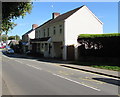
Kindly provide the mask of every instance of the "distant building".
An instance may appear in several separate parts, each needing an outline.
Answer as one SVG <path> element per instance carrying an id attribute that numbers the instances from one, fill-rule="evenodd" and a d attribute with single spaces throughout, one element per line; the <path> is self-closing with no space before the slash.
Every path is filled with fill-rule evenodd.
<path id="1" fill-rule="evenodd" d="M 23 35 L 22 36 L 23 50 L 24 53 L 29 50 L 31 50 L 30 41 L 30 39 L 34 39 L 35 37 L 35 28 L 39 27 L 38 26 L 37 24 L 33 24 L 32 27 L 32 29 L 27 32 Z"/>
<path id="2" fill-rule="evenodd" d="M 35 39 L 31 39 L 32 50 L 34 53 L 38 53 L 43 54 L 44 57 L 61 58 L 65 60 L 69 59 L 69 60 L 73 59 L 77 59 L 77 49 L 78 43 L 77 41 L 78 35 L 83 34 L 98 34 L 103 33 L 103 23 L 89 10 L 86 6 L 82 6 L 78 8 L 77 8 L 66 13 L 60 15 L 60 13 L 53 13 L 52 15 L 52 19 L 51 19 L 38 27 L 35 30 Z"/>

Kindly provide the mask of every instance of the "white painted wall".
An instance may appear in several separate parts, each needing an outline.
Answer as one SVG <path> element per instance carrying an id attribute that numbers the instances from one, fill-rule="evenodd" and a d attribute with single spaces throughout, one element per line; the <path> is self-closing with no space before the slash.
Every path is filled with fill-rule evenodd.
<path id="1" fill-rule="evenodd" d="M 35 37 L 35 30 L 32 30 L 34 31 L 30 31 L 32 32 L 28 34 L 28 35 L 30 39 L 34 39 Z"/>
<path id="2" fill-rule="evenodd" d="M 101 23 L 90 10 L 85 6 L 83 7 L 76 12 L 68 18 L 65 20 L 65 45 L 68 45 L 77 44 L 77 39 L 79 34 L 98 34 L 103 33 L 103 26 L 102 21 Z"/>
<path id="3" fill-rule="evenodd" d="M 25 33 L 22 37 L 22 39 L 24 42 L 28 42 L 30 38 L 31 39 L 34 39 L 35 37 L 35 30 L 31 31 L 28 35 L 26 34 Z"/>

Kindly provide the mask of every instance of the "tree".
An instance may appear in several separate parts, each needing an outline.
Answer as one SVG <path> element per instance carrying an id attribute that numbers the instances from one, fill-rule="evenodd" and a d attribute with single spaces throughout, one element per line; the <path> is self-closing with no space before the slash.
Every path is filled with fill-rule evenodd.
<path id="1" fill-rule="evenodd" d="M 14 28 L 17 24 L 16 24 L 13 22 L 12 21 L 20 17 L 21 15 L 22 17 L 22 18 L 28 13 L 30 13 L 32 8 L 32 2 L 30 2 L 30 0 L 27 1 L 29 2 L 2 2 L 2 19 L 1 32 L 0 33 L 5 32 L 7 34 L 8 31 Z"/>
<path id="2" fill-rule="evenodd" d="M 8 40 L 20 40 L 20 36 L 16 35 L 17 36 L 10 36 L 9 35 Z"/>
<path id="3" fill-rule="evenodd" d="M 16 35 L 15 38 L 15 40 L 20 40 L 20 36 Z"/>
<path id="4" fill-rule="evenodd" d="M 5 41 L 3 42 L 7 41 L 8 36 L 5 34 L 3 34 L 2 37 L 2 41 Z"/>
<path id="5" fill-rule="evenodd" d="M 15 36 L 10 36 L 9 35 L 8 40 L 15 40 Z"/>

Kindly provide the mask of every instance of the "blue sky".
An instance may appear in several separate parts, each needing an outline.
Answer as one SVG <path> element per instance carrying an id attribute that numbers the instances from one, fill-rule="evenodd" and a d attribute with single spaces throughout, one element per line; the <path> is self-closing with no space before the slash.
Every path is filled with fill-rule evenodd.
<path id="1" fill-rule="evenodd" d="M 10 36 L 12 35 L 16 35 L 16 34 L 20 36 L 20 37 L 25 33 L 31 29 L 32 25 L 32 24 L 36 24 L 40 25 L 47 21 L 48 20 L 52 18 L 52 13 L 54 12 L 58 12 L 62 14 L 69 11 L 74 9 L 83 5 L 85 5 L 100 19 L 104 24 L 103 28 L 105 34 L 106 33 L 118 33 L 118 3 L 116 2 L 34 2 L 33 4 L 33 8 L 30 14 L 28 14 L 23 18 L 24 19 L 20 18 L 14 21 L 14 22 L 18 24 L 17 25 L 12 31 L 10 31 L 8 35 Z"/>

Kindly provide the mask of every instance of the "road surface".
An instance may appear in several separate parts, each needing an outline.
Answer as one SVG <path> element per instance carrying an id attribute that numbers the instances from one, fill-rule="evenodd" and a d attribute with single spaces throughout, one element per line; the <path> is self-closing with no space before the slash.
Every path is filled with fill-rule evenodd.
<path id="1" fill-rule="evenodd" d="M 3 95 L 118 95 L 118 88 L 119 84 L 118 81 L 120 81 L 116 78 L 109 77 L 92 73 L 89 73 L 84 71 L 76 70 L 65 67 L 60 66 L 56 63 L 50 62 L 40 61 L 36 59 L 34 59 L 18 56 L 20 55 L 12 55 L 8 56 L 3 54 L 2 57 L 2 74 L 3 82 L 2 80 L 3 85 L 2 90 L 3 88 Z"/>

